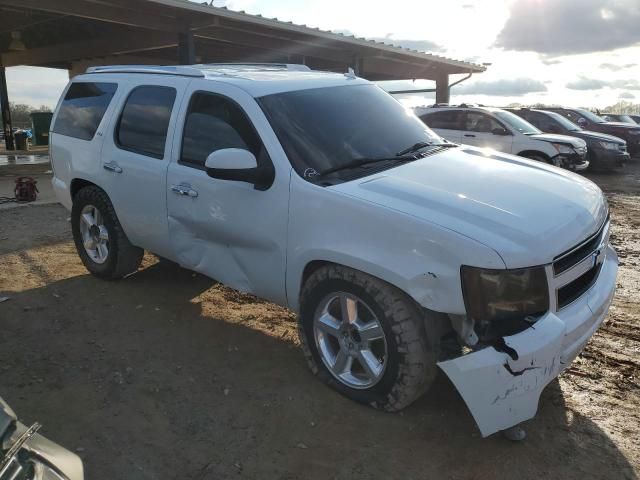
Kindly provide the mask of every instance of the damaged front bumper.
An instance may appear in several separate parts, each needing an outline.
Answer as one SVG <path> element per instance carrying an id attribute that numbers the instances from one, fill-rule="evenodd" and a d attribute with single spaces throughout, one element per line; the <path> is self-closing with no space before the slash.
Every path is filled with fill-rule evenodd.
<path id="1" fill-rule="evenodd" d="M 586 170 L 589 166 L 589 162 L 586 158 L 586 149 L 584 154 L 575 153 L 573 154 L 559 154 L 552 158 L 551 163 L 562 168 L 568 169 L 575 172 Z"/>
<path id="2" fill-rule="evenodd" d="M 438 364 L 451 380 L 460 393 L 474 418 L 483 437 L 511 427 L 535 416 L 541 391 L 567 367 L 580 352 L 605 318 L 615 291 L 618 260 L 615 251 L 608 245 L 601 270 L 595 283 L 577 300 L 558 311 L 550 311 L 525 331 L 503 338 L 507 347 L 500 351 L 491 346 Z"/>

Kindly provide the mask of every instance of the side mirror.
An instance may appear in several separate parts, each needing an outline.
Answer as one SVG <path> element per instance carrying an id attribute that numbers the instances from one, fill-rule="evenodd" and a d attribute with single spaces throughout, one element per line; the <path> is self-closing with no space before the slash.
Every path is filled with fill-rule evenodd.
<path id="1" fill-rule="evenodd" d="M 505 136 L 510 135 L 510 133 L 504 128 L 498 128 L 500 127 L 492 129 L 491 133 L 494 135 Z"/>
<path id="2" fill-rule="evenodd" d="M 215 151 L 208 156 L 205 162 L 205 166 L 207 175 L 213 178 L 224 180 L 246 182 L 254 185 L 255 189 L 260 190 L 266 190 L 272 185 L 275 175 L 274 171 L 272 166 L 258 166 L 256 157 L 248 150 L 235 148 L 228 148 Z"/>
<path id="3" fill-rule="evenodd" d="M 586 127 L 588 122 L 587 121 L 587 120 L 583 118 L 579 118 L 577 121 L 577 124 L 581 127 Z"/>

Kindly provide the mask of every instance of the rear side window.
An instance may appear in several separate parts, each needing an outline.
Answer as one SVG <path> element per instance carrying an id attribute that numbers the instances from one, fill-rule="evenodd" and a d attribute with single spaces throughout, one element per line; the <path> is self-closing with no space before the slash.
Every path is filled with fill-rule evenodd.
<path id="1" fill-rule="evenodd" d="M 253 126 L 241 108 L 235 103 L 224 97 L 209 93 L 197 92 L 192 96 L 185 121 L 181 157 L 180 162 L 197 167 L 203 167 L 208 156 L 215 151 L 227 148 L 235 148 L 248 150 L 255 155 L 259 163 L 266 154 L 264 147 Z"/>
<path id="2" fill-rule="evenodd" d="M 71 84 L 62 103 L 53 128 L 54 133 L 84 140 L 92 140 L 117 88 L 117 84 L 111 83 L 80 82 Z"/>
<path id="3" fill-rule="evenodd" d="M 124 105 L 115 133 L 115 139 L 118 146 L 123 149 L 160 159 L 164 157 L 166 140 L 169 123 L 176 95 L 176 90 L 170 87 L 158 86 L 141 86 L 132 90 Z"/>
<path id="4" fill-rule="evenodd" d="M 442 111 L 424 115 L 421 118 L 429 127 L 439 129 L 460 130 L 461 111 L 450 110 L 448 111 Z"/>
<path id="5" fill-rule="evenodd" d="M 491 133 L 495 129 L 501 129 L 503 128 L 501 124 L 491 117 L 485 114 L 478 112 L 467 112 L 466 116 L 465 129 L 463 130 L 481 133 Z"/>

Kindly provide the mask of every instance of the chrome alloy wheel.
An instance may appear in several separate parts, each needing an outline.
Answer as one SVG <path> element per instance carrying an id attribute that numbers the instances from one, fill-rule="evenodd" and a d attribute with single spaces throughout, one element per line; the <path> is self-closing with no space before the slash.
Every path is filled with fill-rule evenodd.
<path id="1" fill-rule="evenodd" d="M 369 388 L 376 384 L 383 376 L 388 358 L 387 345 L 381 323 L 371 309 L 358 297 L 349 293 L 337 292 L 329 295 L 321 301 L 316 311 L 313 325 L 315 341 L 321 359 L 333 376 L 346 386 L 357 389 Z"/>
<path id="2" fill-rule="evenodd" d="M 109 251 L 109 236 L 108 231 L 104 223 L 104 217 L 98 209 L 92 205 L 86 205 L 83 209 L 80 216 L 79 226 L 83 244 L 85 250 L 90 259 L 96 263 L 101 264 L 107 260 Z"/>

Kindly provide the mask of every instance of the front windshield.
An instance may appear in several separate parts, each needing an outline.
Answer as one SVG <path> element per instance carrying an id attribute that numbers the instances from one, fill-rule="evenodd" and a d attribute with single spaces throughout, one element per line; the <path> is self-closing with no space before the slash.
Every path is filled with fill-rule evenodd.
<path id="1" fill-rule="evenodd" d="M 432 131 L 410 111 L 406 109 L 396 100 L 377 86 L 370 84 L 362 84 L 293 91 L 264 96 L 258 99 L 289 159 L 298 173 L 305 178 L 311 180 L 321 172 L 345 166 L 359 159 L 374 159 L 395 157 L 397 153 L 418 143 L 443 144 L 444 140 Z"/>
<path id="2" fill-rule="evenodd" d="M 493 112 L 495 116 L 508 125 L 512 128 L 523 134 L 528 135 L 543 133 L 533 125 L 528 122 L 520 117 L 510 112 L 506 111 L 501 111 L 497 110 Z"/>
<path id="3" fill-rule="evenodd" d="M 565 117 L 555 112 L 545 112 L 546 115 L 548 115 L 561 125 L 568 131 L 581 131 L 582 129 L 581 127 L 575 124 Z"/>
<path id="4" fill-rule="evenodd" d="M 581 109 L 577 109 L 576 111 L 581 115 L 590 121 L 594 123 L 604 123 L 605 121 L 604 119 L 597 115 L 587 110 Z"/>
<path id="5" fill-rule="evenodd" d="M 618 121 L 626 123 L 636 124 L 635 123 L 632 118 L 627 115 L 617 115 Z"/>

